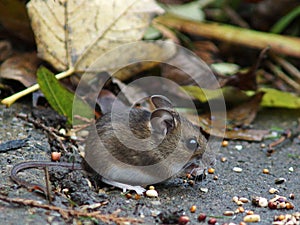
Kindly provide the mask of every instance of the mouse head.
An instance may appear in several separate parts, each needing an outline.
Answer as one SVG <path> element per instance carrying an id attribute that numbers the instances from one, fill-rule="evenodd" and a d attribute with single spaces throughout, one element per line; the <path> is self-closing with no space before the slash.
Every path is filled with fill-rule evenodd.
<path id="1" fill-rule="evenodd" d="M 157 108 L 151 113 L 150 122 L 153 135 L 154 134 L 160 139 L 165 139 L 164 146 L 169 149 L 162 149 L 168 153 L 175 148 L 178 149 L 178 157 L 185 155 L 190 155 L 190 161 L 195 160 L 201 160 L 204 154 L 206 147 L 207 140 L 201 132 L 199 127 L 195 126 L 188 120 L 177 112 L 172 104 L 169 99 L 163 96 L 159 95 L 155 95 L 150 97 L 152 104 Z"/>

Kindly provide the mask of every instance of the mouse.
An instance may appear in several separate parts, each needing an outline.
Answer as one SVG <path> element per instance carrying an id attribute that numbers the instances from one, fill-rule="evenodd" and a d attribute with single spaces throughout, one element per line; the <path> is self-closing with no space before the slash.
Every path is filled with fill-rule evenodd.
<path id="1" fill-rule="evenodd" d="M 10 176 L 13 181 L 31 190 L 37 189 L 46 194 L 47 192 L 46 188 L 38 184 L 32 184 L 22 179 L 17 176 L 18 172 L 27 168 L 60 166 L 72 169 L 82 169 L 90 172 L 92 171 L 98 174 L 102 182 L 123 189 L 123 191 L 132 190 L 138 194 L 142 194 L 146 191 L 144 187 L 151 184 L 160 183 L 175 176 L 179 173 L 183 171 L 196 177 L 202 175 L 208 167 L 215 164 L 215 154 L 213 149 L 208 144 L 208 140 L 202 132 L 200 128 L 192 123 L 186 118 L 177 112 L 170 100 L 166 97 L 161 95 L 153 95 L 148 98 L 152 106 L 152 110 L 141 107 L 127 107 L 117 108 L 116 112 L 108 112 L 96 120 L 95 124 L 91 128 L 85 143 L 85 155 L 82 163 L 51 162 L 45 161 L 31 161 L 18 163 L 12 168 Z"/>
<path id="2" fill-rule="evenodd" d="M 215 163 L 215 158 L 212 149 L 208 149 L 207 140 L 205 136 L 201 132 L 200 128 L 192 123 L 186 118 L 177 112 L 172 103 L 167 97 L 160 95 L 153 95 L 148 98 L 153 107 L 152 111 L 144 108 L 132 107 L 125 110 L 119 110 L 107 113 L 96 120 L 95 125 L 87 139 L 85 149 L 85 161 L 94 171 L 100 175 L 103 182 L 125 190 L 133 190 L 140 194 L 145 191 L 144 186 L 151 184 L 159 183 L 172 177 L 183 170 L 189 170 L 188 173 L 198 176 L 204 173 L 205 169 Z"/>

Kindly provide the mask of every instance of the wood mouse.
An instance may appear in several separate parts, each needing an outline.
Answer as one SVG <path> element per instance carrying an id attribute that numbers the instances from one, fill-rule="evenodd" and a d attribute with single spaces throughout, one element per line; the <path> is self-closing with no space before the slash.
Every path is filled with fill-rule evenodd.
<path id="1" fill-rule="evenodd" d="M 27 168 L 55 166 L 67 167 L 73 169 L 92 169 L 101 176 L 102 181 L 108 184 L 127 190 L 133 190 L 141 195 L 145 190 L 142 186 L 161 182 L 172 177 L 182 170 L 188 170 L 187 172 L 196 176 L 201 175 L 207 167 L 213 165 L 215 161 L 215 157 L 212 149 L 208 147 L 206 137 L 200 132 L 200 128 L 194 125 L 188 120 L 177 112 L 168 98 L 160 95 L 153 95 L 149 98 L 155 109 L 151 112 L 142 108 L 129 108 L 105 114 L 96 121 L 95 125 L 91 127 L 90 133 L 86 141 L 85 154 L 83 165 L 74 163 L 38 161 L 23 162 L 15 165 L 11 171 L 11 178 L 20 185 L 32 189 L 37 188 L 46 194 L 46 190 L 42 185 L 28 183 L 17 176 L 18 172 Z"/>
<path id="2" fill-rule="evenodd" d="M 153 112 L 140 108 L 131 108 L 127 110 L 108 113 L 98 119 L 87 140 L 85 150 L 85 160 L 91 168 L 101 175 L 104 182 L 117 187 L 125 189 L 134 190 L 138 193 L 142 193 L 145 190 L 140 185 L 147 185 L 161 182 L 175 175 L 183 169 L 193 165 L 191 173 L 198 175 L 202 174 L 206 167 L 213 164 L 215 160 L 211 149 L 207 149 L 207 140 L 201 132 L 199 128 L 177 112 L 168 98 L 160 95 L 154 95 L 149 98 L 155 108 Z"/>

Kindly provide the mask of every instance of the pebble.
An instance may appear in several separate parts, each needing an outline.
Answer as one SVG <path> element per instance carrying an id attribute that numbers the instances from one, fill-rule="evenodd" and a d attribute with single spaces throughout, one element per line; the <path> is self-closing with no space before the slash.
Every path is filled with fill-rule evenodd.
<path id="1" fill-rule="evenodd" d="M 251 223 L 252 222 L 260 222 L 260 215 L 256 214 L 252 214 L 254 215 L 246 215 L 243 219 L 243 221 L 247 223 L 247 222 Z"/>
<path id="2" fill-rule="evenodd" d="M 221 159 L 221 162 L 226 162 L 227 160 L 227 158 L 225 157 L 221 157 L 220 161 Z"/>
<path id="3" fill-rule="evenodd" d="M 288 170 L 290 171 L 288 172 L 294 172 L 294 168 L 292 167 L 291 166 Z"/>
<path id="4" fill-rule="evenodd" d="M 190 207 L 190 211 L 191 213 L 195 213 L 197 208 L 195 205 L 194 205 Z"/>
<path id="5" fill-rule="evenodd" d="M 260 207 L 267 207 L 268 205 L 268 201 L 267 199 L 262 197 L 256 197 L 258 196 L 252 198 L 252 204 Z"/>
<path id="6" fill-rule="evenodd" d="M 263 170 L 264 175 L 265 174 L 269 174 L 269 170 L 265 168 Z"/>
<path id="7" fill-rule="evenodd" d="M 229 143 L 227 140 L 223 140 L 225 141 L 222 141 L 222 147 L 227 147 Z"/>
<path id="8" fill-rule="evenodd" d="M 215 170 L 214 168 L 210 168 L 206 171 L 210 174 L 214 174 Z"/>
<path id="9" fill-rule="evenodd" d="M 242 172 L 242 168 L 238 167 L 233 167 L 233 171 L 238 173 Z"/>

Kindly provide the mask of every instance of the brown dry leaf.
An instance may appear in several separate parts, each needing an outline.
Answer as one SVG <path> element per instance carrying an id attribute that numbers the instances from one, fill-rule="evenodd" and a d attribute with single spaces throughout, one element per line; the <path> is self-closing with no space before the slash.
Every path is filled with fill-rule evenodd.
<path id="1" fill-rule="evenodd" d="M 25 86 L 27 87 L 32 85 L 37 82 L 36 81 L 36 71 L 41 61 L 37 56 L 36 52 L 33 52 L 29 53 L 21 53 L 14 55 L 6 60 L 1 66 L 0 69 L 0 77 L 2 78 L 16 80 L 20 82 Z"/>
<path id="2" fill-rule="evenodd" d="M 13 54 L 12 46 L 11 45 L 9 41 L 3 40 L 1 41 L 0 42 L 0 61 L 4 61 L 5 60 Z"/>
<path id="3" fill-rule="evenodd" d="M 106 52 L 123 44 L 136 41 L 141 39 L 154 13 L 161 13 L 164 11 L 152 0 L 130 0 L 126 1 L 120 0 L 91 0 L 87 1 L 83 0 L 71 0 L 67 1 L 63 0 L 50 0 L 46 1 L 32 0 L 27 5 L 29 14 L 37 43 L 39 56 L 47 61 L 60 71 L 72 68 L 76 71 L 85 71 L 98 57 Z M 124 54 L 118 57 L 127 57 Z"/>
<path id="4" fill-rule="evenodd" d="M 3 0 L 1 1 L 0 2 L 0 21 L 2 26 L 12 34 L 17 37 L 29 43 L 34 43 L 34 38 L 30 24 L 25 5 L 23 1 L 17 0 Z"/>

